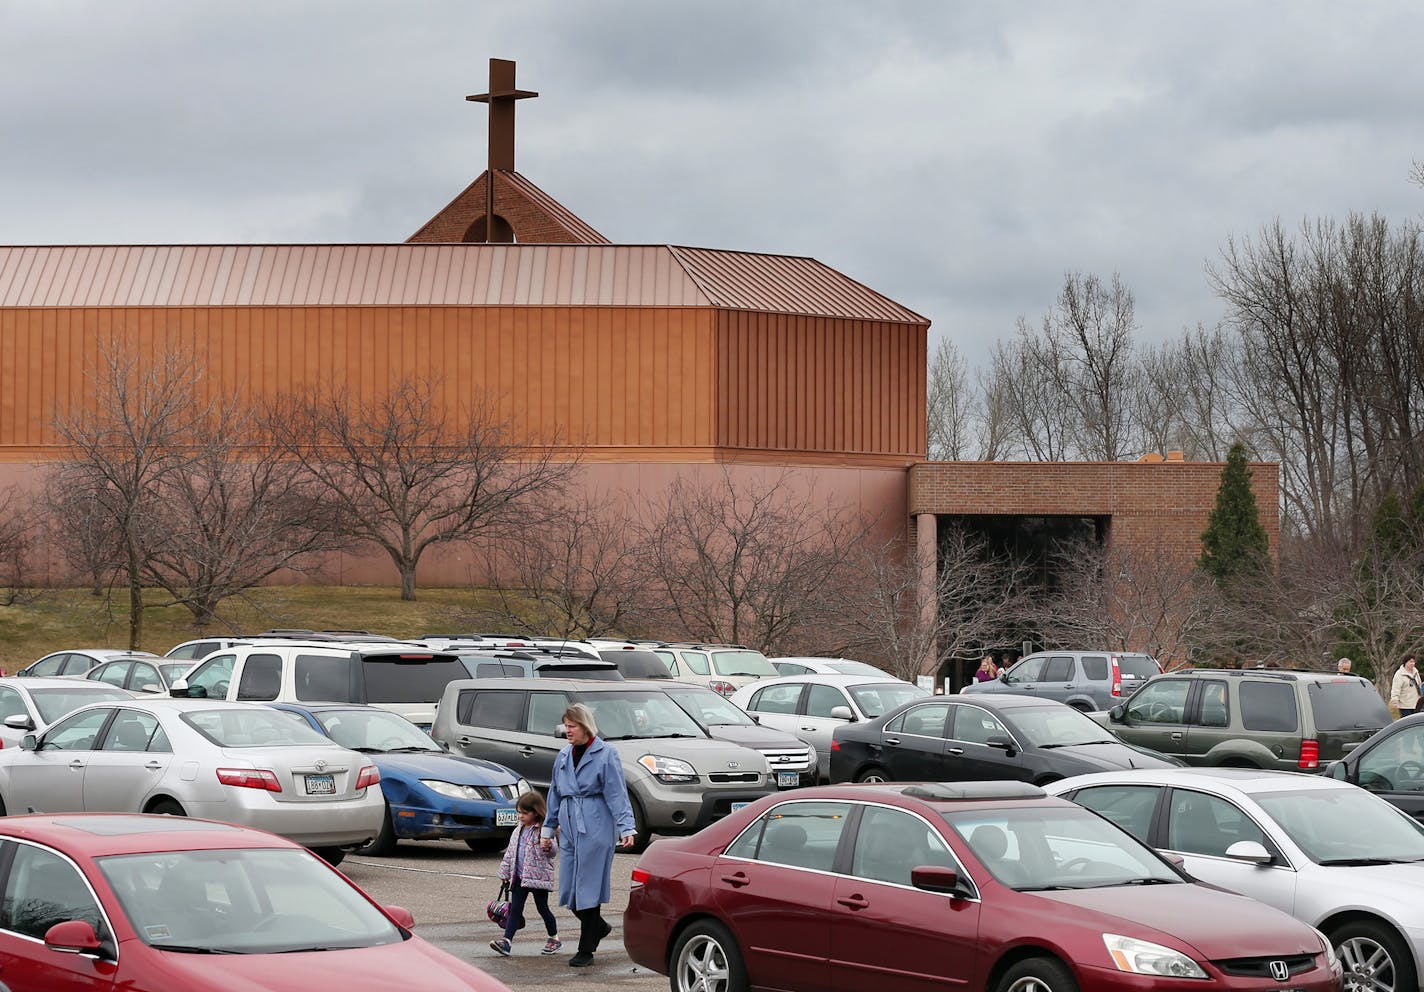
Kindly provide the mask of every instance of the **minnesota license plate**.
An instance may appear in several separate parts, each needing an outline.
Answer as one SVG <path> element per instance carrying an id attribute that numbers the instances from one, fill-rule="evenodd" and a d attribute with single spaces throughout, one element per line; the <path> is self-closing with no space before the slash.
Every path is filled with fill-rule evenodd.
<path id="1" fill-rule="evenodd" d="M 498 808 L 495 813 L 495 822 L 496 826 L 514 826 L 517 822 L 517 810 L 514 808 Z"/>
<path id="2" fill-rule="evenodd" d="M 327 774 L 304 775 L 305 792 L 309 795 L 334 795 L 336 791 L 333 775 Z"/>
<path id="3" fill-rule="evenodd" d="M 800 781 L 800 773 L 788 771 L 777 771 L 777 784 L 779 788 L 786 788 L 798 786 Z"/>
<path id="4" fill-rule="evenodd" d="M 750 805 L 750 801 L 742 801 L 740 802 L 732 802 L 730 805 L 730 812 L 734 813 Z"/>

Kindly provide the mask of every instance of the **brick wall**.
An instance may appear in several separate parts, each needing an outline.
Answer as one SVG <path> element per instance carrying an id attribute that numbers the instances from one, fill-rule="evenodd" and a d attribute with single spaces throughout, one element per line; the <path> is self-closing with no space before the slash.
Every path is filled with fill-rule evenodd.
<path id="1" fill-rule="evenodd" d="M 540 205 L 527 198 L 506 180 L 495 183 L 495 214 L 509 222 L 517 242 L 527 244 L 582 244 L 584 239 L 577 237 Z M 462 243 L 472 224 L 484 215 L 486 208 L 485 172 L 409 241 L 423 243 Z"/>

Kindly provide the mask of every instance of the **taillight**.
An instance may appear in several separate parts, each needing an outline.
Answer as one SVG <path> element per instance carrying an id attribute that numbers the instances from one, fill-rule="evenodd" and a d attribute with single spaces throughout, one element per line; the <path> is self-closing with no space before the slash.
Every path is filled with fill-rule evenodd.
<path id="1" fill-rule="evenodd" d="M 735 686 L 729 682 L 718 680 L 713 680 L 710 684 L 710 688 L 714 691 L 725 696 L 730 696 L 734 694 L 736 690 Z"/>
<path id="2" fill-rule="evenodd" d="M 229 786 L 259 789 L 274 792 L 282 792 L 282 786 L 273 772 L 269 770 L 224 768 L 219 768 L 216 773 L 220 783 Z"/>
<path id="3" fill-rule="evenodd" d="M 1311 739 L 1305 739 L 1301 741 L 1298 767 L 1302 769 L 1316 769 L 1319 765 L 1319 744 L 1317 740 Z"/>
<path id="4" fill-rule="evenodd" d="M 355 788 L 359 791 L 360 790 L 378 785 L 380 781 L 380 774 L 378 769 L 373 765 L 369 765 L 362 768 L 358 776 Z"/>
<path id="5" fill-rule="evenodd" d="M 833 738 L 831 742 L 829 750 L 834 752 L 841 750 L 840 744 L 838 740 Z"/>
<path id="6" fill-rule="evenodd" d="M 631 887 L 638 887 L 650 881 L 652 875 L 646 870 L 638 867 L 634 867 L 631 873 Z"/>
<path id="7" fill-rule="evenodd" d="M 1110 658 L 1111 672 L 1111 695 L 1115 697 L 1121 696 L 1121 672 L 1118 660 L 1115 656 Z"/>

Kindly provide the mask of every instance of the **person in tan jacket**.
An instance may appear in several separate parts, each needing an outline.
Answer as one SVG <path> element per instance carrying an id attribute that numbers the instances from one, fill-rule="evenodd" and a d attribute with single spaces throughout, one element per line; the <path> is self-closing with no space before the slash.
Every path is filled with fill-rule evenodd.
<path id="1" fill-rule="evenodd" d="M 1389 703 L 1397 709 L 1401 717 L 1409 715 L 1417 711 L 1421 700 L 1421 684 L 1420 675 L 1417 669 L 1417 659 L 1415 654 L 1411 653 L 1406 656 L 1393 678 Z"/>

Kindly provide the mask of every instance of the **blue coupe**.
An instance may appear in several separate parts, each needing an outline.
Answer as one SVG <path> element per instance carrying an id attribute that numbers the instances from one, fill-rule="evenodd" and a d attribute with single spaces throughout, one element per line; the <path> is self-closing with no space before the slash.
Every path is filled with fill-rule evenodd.
<path id="1" fill-rule="evenodd" d="M 501 764 L 447 753 L 428 735 L 400 715 L 377 707 L 348 704 L 302 704 L 270 703 L 272 707 L 302 721 L 347 749 L 373 755 L 386 803 L 384 823 L 377 837 L 357 853 L 372 855 L 390 855 L 400 839 L 461 839 L 474 850 L 483 850 L 489 841 L 505 841 L 517 822 L 516 797 L 530 789 L 529 783 Z"/>

